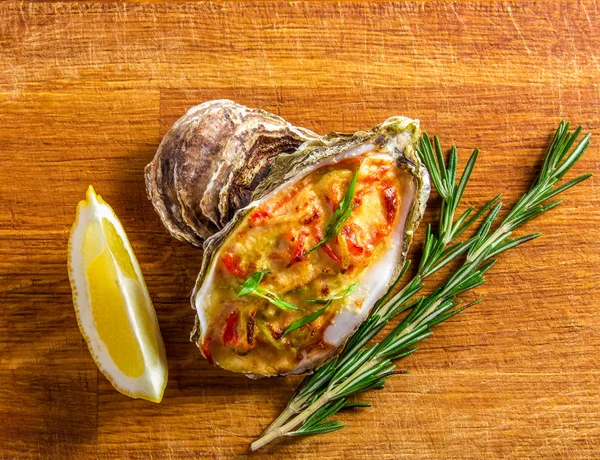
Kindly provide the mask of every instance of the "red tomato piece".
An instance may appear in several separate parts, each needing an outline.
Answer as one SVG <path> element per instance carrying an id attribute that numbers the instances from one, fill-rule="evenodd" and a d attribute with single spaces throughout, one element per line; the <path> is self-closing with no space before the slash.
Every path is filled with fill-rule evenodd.
<path id="1" fill-rule="evenodd" d="M 265 210 L 258 210 L 251 214 L 249 218 L 249 227 L 253 227 L 261 223 L 267 219 L 271 214 L 269 211 Z"/>
<path id="2" fill-rule="evenodd" d="M 381 192 L 381 195 L 385 210 L 386 218 L 389 224 L 393 223 L 397 213 L 398 205 L 398 199 L 395 187 L 392 186 L 384 188 Z"/>
<path id="3" fill-rule="evenodd" d="M 293 252 L 292 257 L 287 267 L 289 267 L 296 263 L 300 262 L 304 259 L 305 253 L 305 242 L 307 235 L 308 237 L 308 232 L 303 228 L 298 235 L 296 239 L 297 243 L 295 247 Z"/>
<path id="4" fill-rule="evenodd" d="M 203 355 L 208 361 L 211 364 L 215 363 L 213 362 L 209 347 L 212 340 L 211 338 L 208 338 L 203 341 L 201 350 Z"/>
<path id="5" fill-rule="evenodd" d="M 249 221 L 249 225 L 251 228 L 260 224 L 267 220 L 268 218 L 272 217 L 273 213 L 285 205 L 293 199 L 304 187 L 301 183 L 294 188 L 288 192 L 275 203 L 270 205 L 265 203 L 265 208 L 254 211 L 250 216 Z"/>
<path id="6" fill-rule="evenodd" d="M 238 341 L 238 334 L 237 330 L 238 316 L 237 312 L 232 312 L 227 319 L 223 334 L 223 343 L 227 346 L 235 346 Z"/>
<path id="7" fill-rule="evenodd" d="M 381 229 L 376 229 L 371 236 L 369 243 L 371 247 L 375 245 L 384 237 L 388 234 L 391 228 L 388 224 L 380 230 Z"/>
<path id="8" fill-rule="evenodd" d="M 245 271 L 241 268 L 241 260 L 239 256 L 232 254 L 228 252 L 224 254 L 222 260 L 223 264 L 228 271 L 233 275 L 240 278 L 247 278 Z"/>
<path id="9" fill-rule="evenodd" d="M 328 244 L 324 244 L 321 248 L 330 258 L 339 264 L 342 264 L 342 260 L 340 256 L 338 256 L 335 252 Z"/>
<path id="10" fill-rule="evenodd" d="M 331 259 L 340 264 L 342 264 L 342 260 L 340 256 L 335 253 L 335 252 L 328 243 L 327 243 L 319 247 L 331 258 Z M 323 237 L 319 229 L 320 228 L 314 227 L 313 230 L 314 237 L 315 237 L 317 242 L 321 241 Z"/>
<path id="11" fill-rule="evenodd" d="M 390 169 L 391 168 L 387 166 L 383 166 L 378 168 L 376 172 L 372 172 L 370 173 L 365 177 L 361 179 L 361 183 L 367 184 L 371 184 L 380 181 Z"/>
<path id="12" fill-rule="evenodd" d="M 365 248 L 360 245 L 357 238 L 357 230 L 360 231 L 360 229 L 355 223 L 350 223 L 342 228 L 342 235 L 345 239 L 349 250 L 352 255 L 357 256 L 362 256 L 365 252 Z"/>

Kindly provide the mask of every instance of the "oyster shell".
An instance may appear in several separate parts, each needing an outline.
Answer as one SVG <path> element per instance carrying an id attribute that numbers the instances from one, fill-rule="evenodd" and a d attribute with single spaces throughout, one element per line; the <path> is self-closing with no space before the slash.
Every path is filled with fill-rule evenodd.
<path id="1" fill-rule="evenodd" d="M 249 108 L 229 100 L 213 100 L 193 107 L 166 133 L 152 161 L 145 168 L 147 194 L 164 224 L 174 237 L 200 247 L 205 239 L 222 228 L 232 218 L 235 211 L 249 203 L 253 190 L 268 173 L 271 165 L 277 155 L 292 152 L 305 141 L 319 137 L 315 133 L 303 128 L 295 127 L 280 117 L 262 110 Z"/>
<path id="2" fill-rule="evenodd" d="M 206 240 L 203 262 L 191 299 L 193 308 L 197 310 L 196 323 L 192 336 L 206 358 L 223 368 L 253 376 L 280 375 L 305 372 L 332 357 L 368 315 L 375 302 L 384 294 L 401 269 L 415 229 L 421 220 L 429 194 L 429 177 L 414 148 L 420 135 L 418 122 L 404 117 L 392 117 L 371 130 L 352 135 L 332 133 L 304 144 L 293 154 L 278 156 L 269 174 L 255 190 L 250 204 L 240 209 L 223 229 Z M 340 233 L 323 246 L 311 251 L 323 237 L 327 224 L 342 198 L 348 195 L 353 179 L 357 184 L 352 199 L 352 210 Z M 266 269 L 271 270 L 259 282 L 263 295 L 237 295 L 250 274 Z M 320 316 L 286 334 L 292 322 L 321 310 Z M 278 308 L 275 297 L 304 311 Z"/>

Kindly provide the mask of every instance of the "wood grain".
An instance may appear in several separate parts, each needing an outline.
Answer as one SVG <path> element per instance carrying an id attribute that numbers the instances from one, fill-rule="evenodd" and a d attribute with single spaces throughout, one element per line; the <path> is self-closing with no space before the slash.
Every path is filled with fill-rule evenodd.
<path id="1" fill-rule="evenodd" d="M 299 379 L 250 380 L 209 367 L 187 337 L 194 317 L 187 299 L 200 264 L 200 252 L 169 237 L 146 199 L 142 173 L 166 130 L 188 107 L 208 99 L 225 97 L 277 113 L 293 122 L 321 133 L 368 128 L 395 113 L 420 118 L 424 129 L 459 147 L 463 164 L 471 148 L 481 148 L 480 160 L 465 198 L 467 204 L 479 204 L 501 191 L 507 204 L 513 203 L 534 177 L 551 134 L 560 119 L 568 119 L 600 135 L 600 10 L 596 2 L 560 3 L 175 3 L 0 3 L 0 458 L 229 458 L 246 455 L 249 443 L 283 407 Z M 544 232 L 544 237 L 504 256 L 475 294 L 485 302 L 439 328 L 419 351 L 401 364 L 412 373 L 392 380 L 385 390 L 365 396 L 375 407 L 342 415 L 349 428 L 335 434 L 274 444 L 251 458 L 595 458 L 600 448 L 600 322 L 597 311 L 600 288 L 600 184 L 597 176 L 565 195 L 565 203 L 523 230 Z M 170 379 L 161 405 L 129 399 L 115 391 L 95 367 L 76 325 L 66 269 L 66 245 L 76 206 L 90 183 L 112 204 L 128 232 L 155 303 L 167 349 Z M 599 170 L 600 148 L 595 139 L 574 173 Z M 427 220 L 434 220 L 438 202 L 432 199 Z"/>

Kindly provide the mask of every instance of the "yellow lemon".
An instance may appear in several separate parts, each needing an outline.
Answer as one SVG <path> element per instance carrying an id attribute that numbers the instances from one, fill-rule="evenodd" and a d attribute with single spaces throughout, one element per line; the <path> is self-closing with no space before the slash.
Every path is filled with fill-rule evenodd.
<path id="1" fill-rule="evenodd" d="M 69 242 L 69 275 L 73 296 L 73 300 L 79 326 L 97 366 L 118 391 L 134 398 L 141 398 L 158 403 L 162 399 L 168 376 L 166 355 L 155 312 L 140 268 L 124 229 L 111 207 L 89 186 L 85 199 L 78 204 L 76 219 L 71 231 Z"/>

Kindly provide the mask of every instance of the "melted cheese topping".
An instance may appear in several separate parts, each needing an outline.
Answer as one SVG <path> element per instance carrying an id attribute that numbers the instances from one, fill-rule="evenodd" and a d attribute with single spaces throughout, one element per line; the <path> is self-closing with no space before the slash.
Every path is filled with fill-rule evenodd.
<path id="1" fill-rule="evenodd" d="M 203 319 L 201 351 L 208 359 L 229 370 L 266 375 L 294 372 L 309 367 L 308 362 L 330 355 L 366 316 L 389 282 L 400 254 L 405 221 L 414 197 L 415 186 L 409 172 L 399 168 L 390 157 L 371 151 L 321 167 L 276 193 L 249 212 L 228 237 L 214 257 L 215 262 L 206 281 L 211 285 L 201 290 Z M 326 235 L 326 227 L 348 188 L 352 177 L 358 171 L 351 214 L 339 234 L 321 247 L 307 254 Z M 236 296 L 246 279 L 251 273 L 269 268 L 271 273 L 263 278 L 260 287 L 273 293 L 302 310 L 283 310 L 257 295 Z M 358 289 L 348 297 L 332 301 L 324 313 L 312 322 L 284 335 L 286 329 L 292 322 L 323 308 L 323 304 L 306 302 L 310 299 L 322 300 L 347 288 L 358 281 Z"/>

